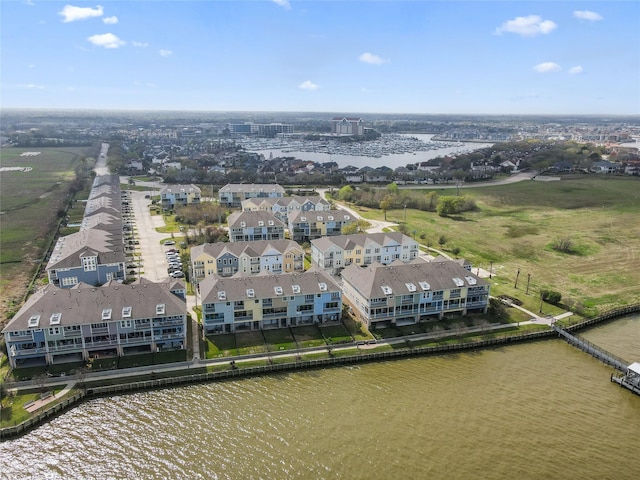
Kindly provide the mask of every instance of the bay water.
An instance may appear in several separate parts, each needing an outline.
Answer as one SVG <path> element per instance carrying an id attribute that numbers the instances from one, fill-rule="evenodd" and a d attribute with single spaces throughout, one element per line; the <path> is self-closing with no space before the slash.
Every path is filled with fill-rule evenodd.
<path id="1" fill-rule="evenodd" d="M 495 349 L 283 374 L 145 392 L 88 401 L 22 437 L 0 443 L 0 479 L 468 479 L 637 479 L 640 454 L 640 397 L 610 382 L 612 369 L 557 338 Z M 640 361 L 640 314 L 616 320 L 582 333 L 585 338 L 630 361 Z"/>

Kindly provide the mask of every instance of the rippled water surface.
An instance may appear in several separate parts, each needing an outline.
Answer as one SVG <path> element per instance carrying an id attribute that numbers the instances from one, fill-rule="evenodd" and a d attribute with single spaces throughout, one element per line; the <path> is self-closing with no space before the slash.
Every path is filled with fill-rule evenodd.
<path id="1" fill-rule="evenodd" d="M 192 479 L 306 478 L 313 479 L 481 478 L 494 479 L 638 479 L 637 460 L 640 456 L 640 398 L 609 382 L 611 369 L 562 341 L 550 340 L 504 348 L 450 356 L 420 358 L 248 379 L 142 393 L 90 401 L 21 438 L 0 444 L 0 478 L 147 479 L 171 478 Z M 640 361 L 640 316 L 612 322 L 583 335 L 627 360 Z"/>

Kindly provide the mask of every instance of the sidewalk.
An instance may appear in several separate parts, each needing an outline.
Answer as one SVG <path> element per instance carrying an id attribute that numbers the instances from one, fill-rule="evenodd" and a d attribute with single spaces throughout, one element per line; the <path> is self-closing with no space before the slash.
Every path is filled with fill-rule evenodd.
<path id="1" fill-rule="evenodd" d="M 65 386 L 57 395 L 57 397 L 55 393 L 51 392 L 43 397 L 28 404 L 25 404 L 25 409 L 30 413 L 32 413 L 44 406 L 52 402 L 57 400 L 67 394 L 74 386 L 76 382 L 75 381 L 71 381 L 65 385 Z"/>

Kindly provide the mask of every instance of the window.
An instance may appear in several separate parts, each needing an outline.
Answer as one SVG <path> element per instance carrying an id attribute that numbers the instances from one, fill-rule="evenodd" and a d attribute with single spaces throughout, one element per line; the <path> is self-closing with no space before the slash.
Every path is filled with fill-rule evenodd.
<path id="1" fill-rule="evenodd" d="M 246 292 L 248 298 L 253 298 L 255 297 L 255 293 L 254 289 L 247 289 Z"/>
<path id="2" fill-rule="evenodd" d="M 72 286 L 78 284 L 78 278 L 76 277 L 65 277 L 61 279 L 62 283 L 62 286 Z"/>
<path id="3" fill-rule="evenodd" d="M 327 291 L 327 284 L 323 282 L 319 283 L 318 284 L 320 291 L 324 292 Z"/>
<path id="4" fill-rule="evenodd" d="M 292 289 L 294 294 L 299 294 L 301 290 L 299 285 L 292 285 Z"/>
<path id="5" fill-rule="evenodd" d="M 111 318 L 112 313 L 112 309 L 108 308 L 107 309 L 103 309 L 102 314 L 101 316 L 102 320 L 110 320 Z"/>
<path id="6" fill-rule="evenodd" d="M 122 320 L 120 323 L 120 327 L 123 328 L 131 328 L 132 326 L 132 321 L 130 320 Z"/>
<path id="7" fill-rule="evenodd" d="M 30 317 L 28 323 L 28 327 L 34 327 L 38 326 L 40 317 L 40 315 L 34 315 Z"/>
<path id="8" fill-rule="evenodd" d="M 60 327 L 50 327 L 49 330 L 49 334 L 52 335 L 60 335 L 61 332 Z"/>
<path id="9" fill-rule="evenodd" d="M 123 307 L 122 312 L 122 318 L 130 318 L 131 316 L 132 311 L 132 307 L 128 306 L 127 307 Z"/>
<path id="10" fill-rule="evenodd" d="M 283 290 L 281 286 L 277 286 L 273 288 L 275 289 L 274 290 L 276 295 L 281 295 L 283 294 Z"/>
<path id="11" fill-rule="evenodd" d="M 51 315 L 50 320 L 50 325 L 59 325 L 61 320 L 61 313 L 55 313 Z"/>
<path id="12" fill-rule="evenodd" d="M 97 270 L 97 257 L 91 256 L 93 257 L 83 257 L 82 259 L 82 263 L 84 271 L 93 271 Z"/>
<path id="13" fill-rule="evenodd" d="M 156 307 L 156 315 L 163 315 L 165 312 L 165 304 L 157 304 Z"/>

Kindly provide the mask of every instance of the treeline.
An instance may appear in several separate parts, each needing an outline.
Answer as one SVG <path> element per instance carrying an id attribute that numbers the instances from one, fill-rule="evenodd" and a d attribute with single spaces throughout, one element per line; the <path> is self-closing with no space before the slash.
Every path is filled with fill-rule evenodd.
<path id="1" fill-rule="evenodd" d="M 226 222 L 227 212 L 225 208 L 211 202 L 204 202 L 197 205 L 188 205 L 177 207 L 175 211 L 175 216 L 176 222 L 188 225 L 196 225 L 202 223 L 206 224 L 210 222 L 214 222 L 221 223 Z"/>
<path id="2" fill-rule="evenodd" d="M 342 187 L 334 196 L 339 200 L 353 203 L 358 206 L 384 210 L 386 216 L 386 211 L 394 209 L 407 208 L 430 212 L 436 212 L 442 216 L 458 214 L 467 211 L 475 210 L 477 206 L 474 200 L 467 196 L 443 196 L 434 191 L 426 192 L 411 190 L 400 190 L 395 182 L 388 185 L 385 189 L 366 186 L 355 189 L 349 185 Z"/>

